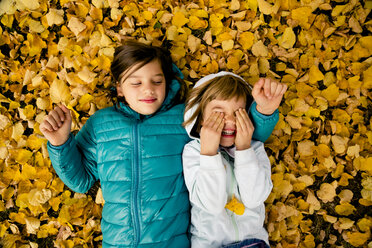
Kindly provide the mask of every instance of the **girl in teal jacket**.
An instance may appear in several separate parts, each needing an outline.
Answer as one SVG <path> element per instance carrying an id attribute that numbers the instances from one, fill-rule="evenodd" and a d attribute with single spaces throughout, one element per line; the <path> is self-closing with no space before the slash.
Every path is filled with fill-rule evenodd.
<path id="1" fill-rule="evenodd" d="M 184 107 L 181 89 L 183 75 L 172 62 L 169 52 L 161 48 L 150 46 L 135 42 L 129 42 L 117 48 L 111 67 L 113 77 L 116 81 L 118 101 L 114 106 L 100 110 L 89 118 L 76 137 L 70 133 L 71 125 L 70 111 L 62 105 L 51 111 L 41 124 L 40 129 L 48 140 L 48 151 L 55 171 L 66 185 L 74 191 L 84 193 L 98 180 L 100 181 L 104 200 L 101 227 L 103 235 L 103 247 L 160 247 L 169 248 L 191 247 L 187 234 L 190 216 L 188 192 L 185 186 L 182 169 L 182 153 L 184 145 L 190 140 L 185 130 L 182 126 Z M 278 119 L 278 113 L 266 116 L 258 112 L 255 105 L 251 110 L 251 117 L 256 126 L 254 138 L 264 142 L 271 133 Z M 262 94 L 269 92 L 262 87 Z"/>

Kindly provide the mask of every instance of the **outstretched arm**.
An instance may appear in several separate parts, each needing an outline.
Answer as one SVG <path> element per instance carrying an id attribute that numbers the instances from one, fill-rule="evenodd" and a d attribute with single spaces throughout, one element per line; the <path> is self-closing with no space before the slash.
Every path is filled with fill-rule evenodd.
<path id="1" fill-rule="evenodd" d="M 86 132 L 89 130 L 90 121 L 88 120 L 86 124 L 79 133 L 76 138 L 70 133 L 71 123 L 72 121 L 70 112 L 64 105 L 56 107 L 44 120 L 40 126 L 40 130 L 48 140 L 48 150 L 51 161 L 56 172 L 64 183 L 71 189 L 80 193 L 85 193 L 94 183 L 98 178 L 97 174 L 95 152 L 96 146 L 93 138 L 90 132 Z"/>
<path id="2" fill-rule="evenodd" d="M 272 132 L 279 118 L 278 108 L 283 97 L 283 96 L 287 89 L 286 85 L 267 78 L 261 78 L 254 86 L 252 91 L 252 95 L 255 101 L 252 105 L 250 111 L 250 116 L 254 125 L 255 129 L 253 135 L 253 139 L 258 140 L 264 142 L 268 139 Z"/>

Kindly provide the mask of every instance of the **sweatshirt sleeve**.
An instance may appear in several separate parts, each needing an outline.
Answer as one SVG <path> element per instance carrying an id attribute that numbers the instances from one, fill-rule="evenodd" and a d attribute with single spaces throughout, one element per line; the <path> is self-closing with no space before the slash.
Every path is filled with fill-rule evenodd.
<path id="1" fill-rule="evenodd" d="M 255 142 L 256 144 L 250 148 L 245 150 L 235 152 L 235 166 L 234 173 L 237 181 L 241 199 L 244 205 L 248 208 L 254 208 L 264 203 L 267 198 L 271 192 L 272 188 L 271 173 L 271 167 L 269 159 L 264 148 L 263 143 L 259 142 Z"/>
<path id="2" fill-rule="evenodd" d="M 250 117 L 253 123 L 255 129 L 252 138 L 259 141 L 264 142 L 269 138 L 277 123 L 279 119 L 279 113 L 278 109 L 271 115 L 268 116 L 261 113 L 257 111 L 256 106 L 258 105 L 254 101 L 250 109 Z"/>
<path id="3" fill-rule="evenodd" d="M 192 205 L 202 209 L 212 214 L 219 214 L 224 208 L 227 202 L 226 183 L 226 171 L 222 161 L 221 153 L 213 156 L 209 156 L 201 155 L 199 150 L 192 146 L 189 142 L 185 147 L 182 155 L 183 159 L 184 176 L 186 185 L 188 189 L 190 201 Z"/>
<path id="4" fill-rule="evenodd" d="M 66 143 L 60 146 L 53 146 L 48 141 L 48 152 L 53 166 L 56 172 L 63 182 L 72 190 L 79 193 L 83 193 L 87 192 L 98 178 L 97 172 L 96 153 L 96 145 L 94 137 L 92 133 L 93 129 L 90 128 L 91 123 L 88 118 L 87 122 L 76 136 L 76 138 L 72 133 Z"/>

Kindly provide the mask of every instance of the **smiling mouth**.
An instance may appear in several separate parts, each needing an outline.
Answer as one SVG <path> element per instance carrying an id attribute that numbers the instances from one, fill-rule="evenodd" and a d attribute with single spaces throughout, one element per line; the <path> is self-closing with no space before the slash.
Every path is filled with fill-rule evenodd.
<path id="1" fill-rule="evenodd" d="M 234 136 L 235 134 L 235 130 L 223 130 L 222 132 L 222 136 Z"/>
<path id="2" fill-rule="evenodd" d="M 154 98 L 152 99 L 142 99 L 139 101 L 146 103 L 152 103 L 156 101 L 156 99 Z"/>

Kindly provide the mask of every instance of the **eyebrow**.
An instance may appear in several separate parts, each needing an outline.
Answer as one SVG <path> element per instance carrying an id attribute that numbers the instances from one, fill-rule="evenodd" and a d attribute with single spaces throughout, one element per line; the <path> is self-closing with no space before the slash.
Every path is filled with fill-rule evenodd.
<path id="1" fill-rule="evenodd" d="M 127 77 L 127 79 L 130 78 L 141 78 L 142 76 L 131 75 Z M 164 77 L 164 74 L 163 73 L 159 73 L 154 75 L 153 76 L 153 77 L 160 76 Z"/>

